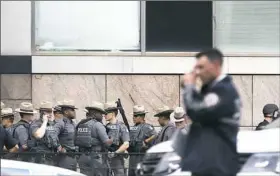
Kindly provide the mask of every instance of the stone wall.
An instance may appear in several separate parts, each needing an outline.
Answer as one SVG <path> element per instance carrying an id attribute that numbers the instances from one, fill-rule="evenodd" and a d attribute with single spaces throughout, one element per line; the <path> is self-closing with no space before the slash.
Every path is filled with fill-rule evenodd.
<path id="1" fill-rule="evenodd" d="M 147 116 L 147 122 L 151 123 L 158 127 L 157 119 L 153 117 L 154 110 L 160 105 L 165 104 L 174 107 L 182 103 L 181 99 L 180 80 L 181 75 L 33 75 L 24 75 L 20 74 L 12 75 L 3 74 L 1 77 L 1 100 L 8 106 L 14 108 L 18 107 L 19 103 L 23 101 L 28 101 L 33 103 L 37 108 L 40 101 L 47 100 L 54 103 L 58 100 L 67 99 L 74 99 L 78 108 L 77 115 L 78 120 L 84 118 L 85 114 L 82 110 L 85 105 L 89 104 L 93 101 L 100 101 L 104 102 L 121 98 L 131 125 L 132 123 L 131 113 L 133 104 L 143 104 L 150 113 Z M 233 75 L 234 81 L 241 95 L 243 102 L 243 116 L 241 120 L 241 129 L 253 129 L 262 119 L 262 107 L 267 103 L 273 103 L 280 104 L 280 75 Z"/>

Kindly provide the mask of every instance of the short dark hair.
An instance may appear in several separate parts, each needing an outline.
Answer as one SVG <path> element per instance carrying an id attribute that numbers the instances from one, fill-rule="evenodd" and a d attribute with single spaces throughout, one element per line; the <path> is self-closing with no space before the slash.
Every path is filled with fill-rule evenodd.
<path id="1" fill-rule="evenodd" d="M 198 53 L 197 53 L 195 57 L 198 59 L 202 57 L 202 56 L 206 56 L 211 62 L 214 61 L 219 61 L 221 66 L 223 63 L 223 57 L 224 57 L 221 51 L 215 48 L 212 49 L 210 49 L 202 51 Z"/>

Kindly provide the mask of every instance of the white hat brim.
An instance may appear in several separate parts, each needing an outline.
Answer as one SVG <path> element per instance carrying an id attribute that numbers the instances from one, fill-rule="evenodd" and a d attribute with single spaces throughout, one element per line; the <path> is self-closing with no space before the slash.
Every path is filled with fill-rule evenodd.
<path id="1" fill-rule="evenodd" d="M 18 109 L 15 109 L 15 112 L 19 113 L 30 114 L 36 114 L 38 112 L 35 110 L 31 111 L 33 112 L 21 111 L 20 108 L 16 108 Z"/>
<path id="2" fill-rule="evenodd" d="M 181 122 L 185 120 L 184 118 L 180 119 L 174 119 L 174 122 Z"/>

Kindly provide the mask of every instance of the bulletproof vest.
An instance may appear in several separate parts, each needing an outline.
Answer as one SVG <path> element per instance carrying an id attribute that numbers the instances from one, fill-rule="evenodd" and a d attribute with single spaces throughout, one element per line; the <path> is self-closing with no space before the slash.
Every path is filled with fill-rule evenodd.
<path id="1" fill-rule="evenodd" d="M 144 137 L 145 132 L 144 129 L 147 124 L 143 123 L 145 124 L 140 124 L 136 126 L 131 127 L 130 130 L 130 140 L 132 143 L 134 142 L 138 143 L 137 142 L 139 143 L 140 141 L 142 146 L 142 142 L 145 140 Z"/>
<path id="2" fill-rule="evenodd" d="M 75 131 L 75 127 L 74 123 L 71 122 L 64 118 L 63 119 L 64 124 L 64 128 L 61 132 L 58 137 L 59 139 L 60 144 L 64 147 L 67 148 L 75 149 L 74 141 Z"/>
<path id="3" fill-rule="evenodd" d="M 92 128 L 95 123 L 97 123 L 98 122 L 94 119 L 90 119 L 92 118 L 81 121 L 76 128 L 75 145 L 81 147 L 87 148 L 91 148 L 93 146 L 99 145 L 100 143 L 98 139 L 92 137 Z"/>
<path id="4" fill-rule="evenodd" d="M 12 137 L 15 138 L 15 133 L 16 129 L 20 126 L 22 126 L 27 129 L 28 137 L 27 145 L 29 149 L 30 148 L 34 147 L 34 144 L 35 140 L 33 140 L 32 141 L 31 136 L 29 132 L 30 128 L 30 124 L 26 122 L 20 120 L 18 123 L 14 124 L 11 128 L 12 133 Z"/>
<path id="5" fill-rule="evenodd" d="M 116 124 L 108 124 L 106 125 L 107 131 L 109 138 L 113 139 L 113 144 L 111 145 L 120 146 L 122 142 L 121 140 L 120 142 L 120 133 L 121 127 L 118 121 Z"/>
<path id="6" fill-rule="evenodd" d="M 142 125 L 140 123 L 139 125 L 130 127 L 130 141 L 133 142 L 137 140 L 138 139 L 140 139 L 138 137 L 141 131 L 141 129 Z"/>
<path id="7" fill-rule="evenodd" d="M 51 137 L 55 136 L 54 124 L 56 123 L 54 123 L 48 122 L 46 129 L 45 136 L 44 134 L 43 140 L 44 144 L 49 148 L 55 148 L 57 145 L 57 141 L 53 141 L 53 138 Z"/>
<path id="8" fill-rule="evenodd" d="M 12 129 L 11 128 L 12 134 L 12 135 L 15 139 L 15 132 L 17 128 L 17 127 L 22 126 L 24 126 L 29 132 L 30 124 L 26 123 L 28 122 L 19 121 L 19 122 L 15 124 L 11 127 Z"/>

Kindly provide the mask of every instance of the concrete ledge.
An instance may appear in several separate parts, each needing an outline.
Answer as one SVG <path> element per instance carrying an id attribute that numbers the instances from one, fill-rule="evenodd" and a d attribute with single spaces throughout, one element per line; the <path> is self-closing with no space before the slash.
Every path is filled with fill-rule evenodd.
<path id="1" fill-rule="evenodd" d="M 138 57 L 104 56 L 32 56 L 32 73 L 59 73 L 64 74 L 68 73 L 77 74 L 182 74 L 187 71 L 191 71 L 195 63 L 195 59 L 192 57 Z M 280 74 L 280 61 L 279 57 L 225 57 L 223 72 L 231 74 Z"/>

